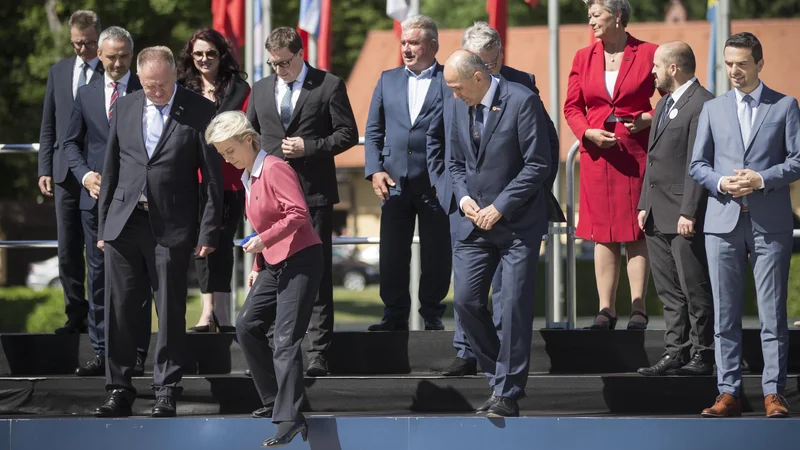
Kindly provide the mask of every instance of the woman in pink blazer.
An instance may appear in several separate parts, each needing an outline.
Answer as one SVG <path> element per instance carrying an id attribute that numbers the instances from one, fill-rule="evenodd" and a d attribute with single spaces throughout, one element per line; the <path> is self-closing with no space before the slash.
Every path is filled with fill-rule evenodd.
<path id="1" fill-rule="evenodd" d="M 263 447 L 271 448 L 288 444 L 299 432 L 306 441 L 308 429 L 300 408 L 305 399 L 301 347 L 301 343 L 306 332 L 323 271 L 321 242 L 313 227 L 300 183 L 294 170 L 281 159 L 260 150 L 259 136 L 241 111 L 231 111 L 217 115 L 206 129 L 205 137 L 209 144 L 213 144 L 227 162 L 244 171 L 242 177 L 246 193 L 246 215 L 257 234 L 243 246 L 244 252 L 257 253 L 254 266 L 249 278 L 250 291 L 236 321 L 236 332 L 263 406 L 253 414 L 257 417 L 270 417 L 278 425 L 275 435 L 264 442 Z M 270 347 L 267 332 L 274 325 L 274 350 Z"/>

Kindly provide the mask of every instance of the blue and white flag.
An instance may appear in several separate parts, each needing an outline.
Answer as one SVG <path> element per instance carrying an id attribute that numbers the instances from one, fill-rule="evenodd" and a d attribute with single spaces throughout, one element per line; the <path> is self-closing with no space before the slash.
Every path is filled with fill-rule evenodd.
<path id="1" fill-rule="evenodd" d="M 311 35 L 318 36 L 321 14 L 321 0 L 301 0 L 298 26 L 301 30 L 305 31 Z"/>

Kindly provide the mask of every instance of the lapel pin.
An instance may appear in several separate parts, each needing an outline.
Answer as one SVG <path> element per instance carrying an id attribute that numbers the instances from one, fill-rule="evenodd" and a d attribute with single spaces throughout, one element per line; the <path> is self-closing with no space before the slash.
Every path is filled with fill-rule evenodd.
<path id="1" fill-rule="evenodd" d="M 626 61 L 630 61 L 630 57 L 626 57 L 625 59 Z"/>
<path id="2" fill-rule="evenodd" d="M 678 114 L 678 109 L 672 109 L 669 113 L 669 119 L 675 119 L 675 118 Z"/>
<path id="3" fill-rule="evenodd" d="M 498 106 L 494 106 L 490 109 L 493 111 L 501 111 L 501 108 L 497 107 Z"/>

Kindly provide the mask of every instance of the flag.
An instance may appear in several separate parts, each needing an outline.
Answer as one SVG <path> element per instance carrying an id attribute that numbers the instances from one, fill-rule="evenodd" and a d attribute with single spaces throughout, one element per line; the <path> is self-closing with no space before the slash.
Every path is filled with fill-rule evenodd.
<path id="1" fill-rule="evenodd" d="M 504 53 L 507 46 L 506 36 L 508 20 L 507 0 L 487 0 L 486 6 L 486 10 L 489 16 L 489 25 L 498 32 L 503 48 Z"/>
<path id="2" fill-rule="evenodd" d="M 708 0 L 707 6 L 707 19 L 710 23 L 709 55 L 708 56 L 708 70 L 707 89 L 711 92 L 715 92 L 716 76 L 716 36 L 717 22 L 716 18 L 718 0 Z"/>
<path id="3" fill-rule="evenodd" d="M 212 28 L 220 33 L 230 41 L 233 47 L 234 57 L 240 61 L 240 51 L 244 44 L 245 38 L 245 0 L 212 0 L 211 6 L 213 19 L 212 20 Z"/>
<path id="4" fill-rule="evenodd" d="M 332 50 L 333 44 L 332 29 L 331 4 L 332 0 L 321 0 L 321 8 L 318 43 L 318 55 L 317 68 L 328 71 L 332 70 Z"/>
<path id="5" fill-rule="evenodd" d="M 300 7 L 300 14 L 298 26 L 299 29 L 307 32 L 312 35 L 317 36 L 319 32 L 321 13 L 321 0 L 301 0 Z"/>
<path id="6" fill-rule="evenodd" d="M 386 9 L 386 15 L 394 19 L 393 28 L 398 39 L 400 39 L 402 32 L 400 23 L 408 17 L 419 14 L 419 0 L 387 0 Z M 399 64 L 402 64 L 402 53 L 398 53 Z"/>
<path id="7" fill-rule="evenodd" d="M 253 32 L 252 36 L 254 48 L 253 51 L 253 83 L 263 78 L 264 63 L 263 58 L 265 38 L 263 35 L 262 26 L 262 0 L 249 0 L 253 2 Z"/>

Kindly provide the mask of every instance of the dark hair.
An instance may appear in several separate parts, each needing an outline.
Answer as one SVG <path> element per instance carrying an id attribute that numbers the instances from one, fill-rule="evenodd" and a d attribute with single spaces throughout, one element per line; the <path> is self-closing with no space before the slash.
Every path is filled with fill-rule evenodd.
<path id="1" fill-rule="evenodd" d="M 83 31 L 91 27 L 93 27 L 99 35 L 101 29 L 100 20 L 95 12 L 87 10 L 78 10 L 73 12 L 69 20 L 69 27 L 79 29 L 77 30 Z"/>
<path id="2" fill-rule="evenodd" d="M 276 51 L 286 47 L 291 53 L 296 53 L 303 49 L 302 39 L 299 34 L 294 28 L 288 27 L 279 27 L 271 32 L 265 44 L 265 49 L 269 52 Z"/>
<path id="3" fill-rule="evenodd" d="M 214 84 L 215 94 L 218 104 L 222 99 L 235 76 L 245 80 L 247 75 L 241 71 L 238 63 L 234 57 L 231 43 L 219 32 L 209 28 L 204 28 L 196 31 L 181 50 L 177 63 L 178 67 L 178 81 L 186 88 L 202 95 L 203 91 L 202 77 L 199 71 L 195 66 L 192 54 L 194 45 L 197 40 L 207 41 L 219 50 L 219 69 Z"/>
<path id="4" fill-rule="evenodd" d="M 750 49 L 753 57 L 756 63 L 762 60 L 763 56 L 763 51 L 761 43 L 754 34 L 747 32 L 743 32 L 732 35 L 725 41 L 725 47 L 729 47 Z"/>

